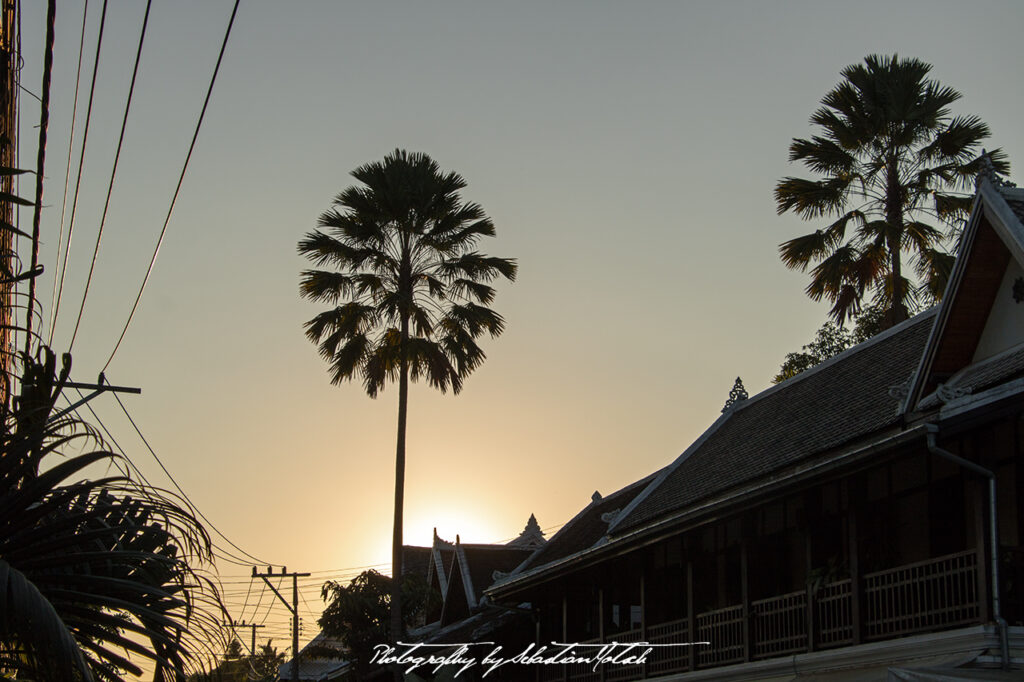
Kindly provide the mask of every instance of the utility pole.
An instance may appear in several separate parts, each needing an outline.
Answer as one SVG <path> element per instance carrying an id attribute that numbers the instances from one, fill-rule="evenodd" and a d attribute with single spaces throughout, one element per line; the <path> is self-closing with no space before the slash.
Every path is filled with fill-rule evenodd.
<path id="1" fill-rule="evenodd" d="M 293 653 L 291 682 L 298 682 L 298 637 L 299 619 L 297 605 L 298 601 L 297 578 L 312 575 L 308 573 L 288 573 L 286 567 L 282 567 L 281 573 L 275 574 L 272 567 L 268 566 L 266 573 L 262 573 L 254 566 L 252 570 L 252 577 L 261 577 L 278 598 L 292 614 L 292 645 Z M 287 601 L 267 578 L 275 575 L 292 578 L 293 586 L 292 604 L 290 606 Z"/>
<path id="2" fill-rule="evenodd" d="M 6 225 L 0 231 L 0 369 L 3 379 L 1 388 L 3 405 L 8 406 L 11 392 L 10 372 L 15 354 L 13 328 L 13 293 L 15 282 L 15 263 L 14 232 L 10 229 L 14 224 L 14 206 L 10 198 L 14 196 L 14 175 L 5 172 L 0 178 L 0 191 L 4 195 L 0 203 L 0 221 Z M 17 0 L 3 0 L 0 9 L 0 168 L 13 169 L 16 165 L 18 64 L 19 60 L 17 28 Z"/>
<path id="3" fill-rule="evenodd" d="M 262 628 L 266 625 L 246 623 L 245 621 L 238 623 L 232 621 L 232 622 L 222 624 L 233 629 L 238 628 L 252 628 L 251 638 L 252 636 L 251 642 L 250 653 L 251 657 L 256 655 L 256 629 Z"/>

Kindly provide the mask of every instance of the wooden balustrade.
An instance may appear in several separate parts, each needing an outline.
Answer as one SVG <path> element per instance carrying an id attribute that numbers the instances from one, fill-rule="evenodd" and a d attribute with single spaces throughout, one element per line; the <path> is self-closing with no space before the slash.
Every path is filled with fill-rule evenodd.
<path id="1" fill-rule="evenodd" d="M 751 602 L 751 612 L 753 631 L 753 654 L 755 658 L 768 658 L 780 655 L 807 651 L 808 642 L 807 623 L 807 591 L 801 591 Z"/>
<path id="2" fill-rule="evenodd" d="M 977 623 L 982 614 L 979 602 L 977 552 L 968 551 L 871 573 L 863 576 L 864 610 L 864 633 L 866 639 L 879 640 Z M 852 602 L 852 580 L 842 579 L 823 586 L 812 594 L 805 590 L 750 602 L 751 656 L 757 660 L 809 651 L 808 598 L 816 620 L 815 645 L 823 649 L 849 645 L 855 641 Z M 748 627 L 741 604 L 696 615 L 692 634 L 686 618 L 648 626 L 646 641 L 652 644 L 678 644 L 707 641 L 709 646 L 656 647 L 647 658 L 646 674 L 649 678 L 690 669 L 692 656 L 697 656 L 696 667 L 707 668 L 743 662 Z M 603 675 L 590 664 L 569 664 L 564 671 L 561 666 L 547 667 L 540 672 L 540 680 L 566 680 L 570 682 L 600 682 Z M 643 677 L 643 666 L 604 665 L 605 682 L 625 682 Z M 642 630 L 636 629 L 607 636 L 605 641 L 625 643 L 641 641 Z M 598 638 L 580 644 L 599 643 Z M 581 652 L 597 652 L 589 647 Z"/>
<path id="3" fill-rule="evenodd" d="M 650 677 L 690 669 L 690 658 L 693 654 L 693 646 L 658 646 L 648 657 L 648 672 Z M 685 618 L 660 624 L 648 628 L 648 641 L 652 644 L 673 644 L 688 643 L 691 641 L 688 631 L 687 622 Z"/>
<path id="4" fill-rule="evenodd" d="M 968 551 L 864 575 L 864 590 L 867 609 L 865 636 L 869 639 L 881 639 L 976 622 L 980 614 L 980 607 L 977 596 L 977 553 Z"/>
<path id="5" fill-rule="evenodd" d="M 611 664 L 605 666 L 605 682 L 620 682 L 638 679 L 642 676 L 643 669 L 642 665 L 631 665 Z M 642 630 L 638 628 L 605 637 L 607 641 L 623 644 L 642 641 Z M 633 656 L 639 656 L 645 649 L 638 647 L 626 653 L 624 657 Z M 625 647 L 618 647 L 612 654 L 625 652 Z"/>
<path id="6" fill-rule="evenodd" d="M 702 613 L 695 618 L 697 640 L 711 642 L 710 646 L 701 647 L 698 652 L 698 667 L 710 667 L 744 661 L 745 623 L 742 605 L 735 605 L 726 608 Z"/>
<path id="7" fill-rule="evenodd" d="M 566 665 L 566 679 L 570 682 L 600 682 L 601 678 L 600 666 L 595 666 L 589 663 L 575 663 Z M 578 650 L 580 656 L 590 656 L 598 650 L 593 647 L 581 647 Z M 579 642 L 581 644 L 593 644 L 602 642 L 600 638 L 595 638 Z M 639 676 L 637 676 L 631 679 L 635 679 Z"/>
<path id="8" fill-rule="evenodd" d="M 852 582 L 849 578 L 825 585 L 818 590 L 814 597 L 817 614 L 817 645 L 824 648 L 848 645 L 854 643 L 854 635 L 852 611 Z"/>

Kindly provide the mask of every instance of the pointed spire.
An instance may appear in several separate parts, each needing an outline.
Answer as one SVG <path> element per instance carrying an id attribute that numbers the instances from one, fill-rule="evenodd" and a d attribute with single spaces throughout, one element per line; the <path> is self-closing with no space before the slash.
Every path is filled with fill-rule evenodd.
<path id="1" fill-rule="evenodd" d="M 978 188 L 983 178 L 988 180 L 994 188 L 1017 187 L 1014 183 L 1004 179 L 999 175 L 992 160 L 991 154 L 984 149 L 979 157 L 980 169 L 975 179 L 975 188 Z"/>
<path id="2" fill-rule="evenodd" d="M 734 407 L 741 402 L 749 397 L 740 377 L 737 377 L 733 387 L 729 394 L 729 397 L 721 411 L 724 413 Z"/>
<path id="3" fill-rule="evenodd" d="M 602 496 L 599 491 L 595 490 L 595 491 L 592 496 L 592 502 L 596 502 L 602 499 Z"/>
<path id="4" fill-rule="evenodd" d="M 536 519 L 534 514 L 531 513 L 527 523 L 521 534 L 515 539 L 509 542 L 507 546 L 526 548 L 532 548 L 542 546 L 546 541 L 544 534 Z"/>

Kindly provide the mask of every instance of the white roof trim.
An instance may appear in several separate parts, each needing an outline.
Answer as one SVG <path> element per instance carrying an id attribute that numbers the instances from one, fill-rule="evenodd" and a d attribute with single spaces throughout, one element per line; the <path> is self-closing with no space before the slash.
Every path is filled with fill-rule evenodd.
<path id="1" fill-rule="evenodd" d="M 742 401 L 732 408 L 724 412 L 682 453 L 668 466 L 661 470 L 651 482 L 619 513 L 617 517 L 609 526 L 607 533 L 609 536 L 627 516 L 645 499 L 664 482 L 667 477 L 678 468 L 713 434 L 745 403 L 750 399 Z"/>
<path id="2" fill-rule="evenodd" d="M 1024 201 L 1024 194 L 1019 190 L 1007 189 L 997 190 L 987 178 L 982 178 L 977 190 L 968 223 L 962 238 L 962 249 L 957 258 L 941 303 L 937 306 L 939 313 L 911 382 L 910 389 L 903 408 L 904 414 L 914 410 L 926 396 L 922 395 L 925 370 L 932 365 L 939 341 L 948 323 L 951 301 L 957 297 L 970 254 L 973 250 L 982 213 L 1011 254 L 1020 263 L 1024 264 L 1024 227 L 1007 203 L 1004 193 L 1011 194 L 1014 200 Z"/>
<path id="3" fill-rule="evenodd" d="M 993 228 L 999 235 L 1018 262 L 1024 264 L 1024 229 L 1016 215 L 1006 202 L 1006 196 L 986 181 L 979 186 L 979 192 L 985 199 L 984 208 L 985 214 Z M 1024 201 L 1024 196 L 1013 199 Z"/>
<path id="4" fill-rule="evenodd" d="M 467 603 L 471 609 L 477 608 L 477 602 L 472 583 L 472 579 L 469 571 L 468 562 L 464 550 L 457 539 L 455 550 L 461 573 Z"/>

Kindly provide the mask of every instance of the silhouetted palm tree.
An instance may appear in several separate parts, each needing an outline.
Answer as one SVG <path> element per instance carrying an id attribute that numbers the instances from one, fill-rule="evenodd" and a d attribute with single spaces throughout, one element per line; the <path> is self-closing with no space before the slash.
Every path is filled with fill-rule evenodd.
<path id="1" fill-rule="evenodd" d="M 320 354 L 330 363 L 331 383 L 338 384 L 359 375 L 368 394 L 373 398 L 389 382 L 399 382 L 393 551 L 393 576 L 402 575 L 402 532 L 408 381 L 422 379 L 442 391 L 460 392 L 464 378 L 483 362 L 485 355 L 475 340 L 486 332 L 496 338 L 504 329 L 504 318 L 488 307 L 496 295 L 491 283 L 500 276 L 513 281 L 518 267 L 513 259 L 489 257 L 475 251 L 479 238 L 495 236 L 494 226 L 478 204 L 464 202 L 459 193 L 467 184 L 459 174 L 441 171 L 437 163 L 425 154 L 396 150 L 382 161 L 362 165 L 351 174 L 362 185 L 350 186 L 336 197 L 333 208 L 319 217 L 319 230 L 307 234 L 297 248 L 319 268 L 302 272 L 300 291 L 303 297 L 333 306 L 305 324 L 306 336 L 319 345 Z M 392 596 L 392 638 L 401 634 L 401 598 L 396 589 Z"/>
<path id="2" fill-rule="evenodd" d="M 193 569 L 188 562 L 212 560 L 212 543 L 194 516 L 163 492 L 134 482 L 124 474 L 95 479 L 83 477 L 91 464 L 116 464 L 116 456 L 104 450 L 98 435 L 86 424 L 54 410 L 71 368 L 69 355 L 58 374 L 53 353 L 43 347 L 39 361 L 26 359 L 20 394 L 11 410 L 1 404 L 2 438 L 0 442 L 0 678 L 7 672 L 44 682 L 71 680 L 122 680 L 125 673 L 142 674 L 129 655 L 154 660 L 156 680 L 177 679 L 202 667 L 197 657 L 218 632 L 223 607 L 213 585 Z"/>
<path id="3" fill-rule="evenodd" d="M 907 307 L 941 298 L 954 256 L 943 247 L 955 249 L 959 223 L 969 213 L 970 197 L 952 193 L 968 188 L 981 167 L 979 143 L 990 135 L 989 127 L 976 116 L 951 116 L 948 106 L 962 97 L 957 91 L 928 78 L 931 66 L 919 60 L 873 55 L 842 70 L 844 80 L 826 95 L 810 120 L 822 130 L 809 139 L 795 138 L 790 147 L 790 161 L 799 161 L 821 177 L 818 181 L 787 176 L 776 185 L 775 194 L 779 214 L 792 210 L 805 219 L 836 218 L 824 228 L 780 244 L 780 256 L 787 267 L 804 270 L 816 262 L 807 294 L 816 301 L 826 297 L 833 305 L 830 314 L 840 324 L 857 312 L 864 294 L 871 291 L 874 303 L 888 309 L 890 325 L 907 318 Z M 918 285 L 903 275 L 902 252 L 912 253 Z M 989 153 L 997 171 L 1005 172 L 1010 168 L 1001 149 Z M 947 225 L 944 230 L 926 222 L 931 217 Z"/>

